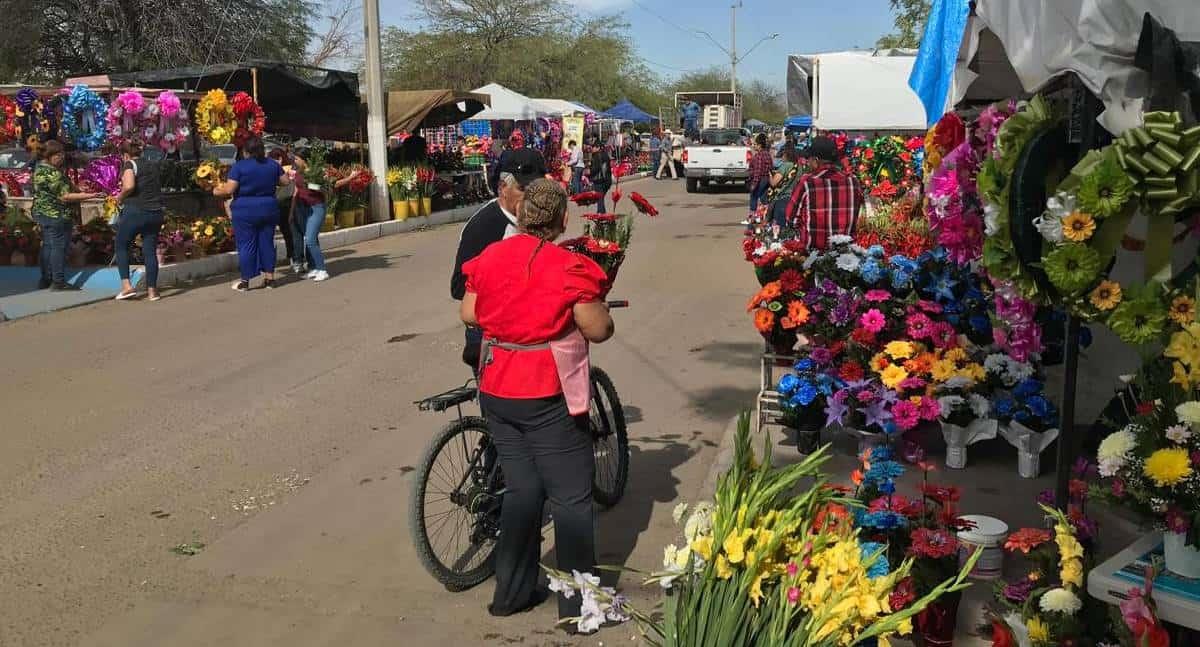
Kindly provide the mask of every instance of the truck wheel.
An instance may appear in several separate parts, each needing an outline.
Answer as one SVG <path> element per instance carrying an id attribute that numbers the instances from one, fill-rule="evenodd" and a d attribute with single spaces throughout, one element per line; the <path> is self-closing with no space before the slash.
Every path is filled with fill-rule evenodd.
<path id="1" fill-rule="evenodd" d="M 697 188 L 698 182 L 696 178 L 686 178 L 686 193 L 697 193 Z"/>

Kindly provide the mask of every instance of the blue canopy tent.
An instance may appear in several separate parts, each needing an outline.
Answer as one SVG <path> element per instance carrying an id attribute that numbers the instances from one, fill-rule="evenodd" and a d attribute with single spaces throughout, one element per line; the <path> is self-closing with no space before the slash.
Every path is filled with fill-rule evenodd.
<path id="1" fill-rule="evenodd" d="M 617 119 L 639 123 L 658 122 L 659 118 L 643 111 L 627 99 L 623 99 L 608 110 L 599 115 L 605 118 Z"/>
<path id="2" fill-rule="evenodd" d="M 795 115 L 787 118 L 784 125 L 788 128 L 808 129 L 812 127 L 812 119 L 811 115 Z"/>

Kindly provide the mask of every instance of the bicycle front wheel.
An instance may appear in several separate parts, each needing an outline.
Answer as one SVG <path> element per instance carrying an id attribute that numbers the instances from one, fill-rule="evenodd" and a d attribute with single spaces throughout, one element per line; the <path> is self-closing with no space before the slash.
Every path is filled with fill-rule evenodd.
<path id="1" fill-rule="evenodd" d="M 450 591 L 462 591 L 482 583 L 494 573 L 493 555 L 498 529 L 500 499 L 495 490 L 501 486 L 493 475 L 498 473 L 497 460 L 485 419 L 478 417 L 465 417 L 445 426 L 429 445 L 417 471 L 410 506 L 410 529 L 414 546 L 422 565 Z"/>
<path id="2" fill-rule="evenodd" d="M 630 455 L 625 416 L 619 397 L 611 379 L 603 370 L 593 366 L 591 370 L 592 394 L 589 415 L 594 447 L 595 473 L 593 488 L 593 499 L 604 506 L 611 507 L 620 501 L 627 485 Z"/>

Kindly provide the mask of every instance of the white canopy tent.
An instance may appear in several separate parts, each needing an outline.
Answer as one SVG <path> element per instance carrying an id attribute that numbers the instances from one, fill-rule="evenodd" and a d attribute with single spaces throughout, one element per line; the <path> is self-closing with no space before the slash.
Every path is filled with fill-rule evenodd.
<path id="1" fill-rule="evenodd" d="M 471 119 L 478 120 L 512 120 L 516 121 L 527 120 L 532 120 L 542 117 L 554 116 L 553 112 L 537 101 L 496 83 L 491 83 L 471 91 L 475 93 L 489 95 L 491 99 L 490 107 L 474 115 Z"/>
<path id="2" fill-rule="evenodd" d="M 875 55 L 871 52 L 854 51 L 812 55 L 813 75 L 813 125 L 822 131 L 922 131 L 926 129 L 924 109 L 919 99 L 907 83 L 916 57 L 910 56 Z"/>
<path id="3" fill-rule="evenodd" d="M 1173 30 L 1181 41 L 1200 41 L 1200 2 L 1195 0 L 978 0 L 962 37 L 946 107 L 948 111 L 964 99 L 1005 97 L 1037 92 L 1063 73 L 1074 72 L 1088 89 L 1101 98 L 1106 110 L 1099 120 L 1108 131 L 1118 134 L 1140 123 L 1150 86 L 1148 74 L 1135 66 L 1134 61 L 1147 13 L 1167 28 Z M 939 4 L 966 0 L 939 0 Z"/>
<path id="4" fill-rule="evenodd" d="M 556 116 L 568 116 L 576 114 L 583 114 L 594 113 L 594 111 L 579 104 L 560 99 L 538 98 L 534 100 L 543 107 L 548 112 Z"/>

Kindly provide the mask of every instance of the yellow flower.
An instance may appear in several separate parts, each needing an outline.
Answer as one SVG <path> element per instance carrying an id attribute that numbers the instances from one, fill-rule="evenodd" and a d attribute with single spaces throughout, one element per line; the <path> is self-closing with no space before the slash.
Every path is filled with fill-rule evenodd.
<path id="1" fill-rule="evenodd" d="M 1176 361 L 1172 363 L 1172 376 L 1170 383 L 1178 385 L 1186 391 L 1190 391 L 1192 383 L 1191 377 L 1188 371 L 1181 362 Z"/>
<path id="2" fill-rule="evenodd" d="M 883 383 L 888 389 L 894 389 L 902 382 L 909 377 L 908 372 L 900 365 L 893 364 L 884 369 L 880 375 Z"/>
<path id="3" fill-rule="evenodd" d="M 880 372 L 890 363 L 882 352 L 872 357 L 869 363 L 871 369 L 876 372 Z"/>
<path id="4" fill-rule="evenodd" d="M 759 606 L 759 604 L 763 596 L 762 587 L 763 580 L 769 574 L 765 571 L 759 571 L 752 581 L 749 593 L 751 600 L 755 607 Z"/>
<path id="5" fill-rule="evenodd" d="M 1172 302 L 1169 311 L 1169 318 L 1180 326 L 1195 322 L 1196 318 L 1196 304 L 1195 300 L 1187 296 L 1182 295 L 1175 298 Z"/>
<path id="6" fill-rule="evenodd" d="M 1087 214 L 1076 211 L 1064 218 L 1062 224 L 1063 233 L 1064 237 L 1071 241 L 1080 242 L 1088 240 L 1093 234 L 1096 228 L 1096 224 L 1094 218 Z"/>
<path id="7" fill-rule="evenodd" d="M 745 544 L 752 534 L 753 530 L 747 529 L 740 532 L 734 531 L 729 534 L 725 539 L 722 546 L 725 553 L 728 557 L 728 561 L 733 564 L 742 563 L 746 558 Z"/>
<path id="8" fill-rule="evenodd" d="M 944 359 L 933 362 L 930 373 L 933 380 L 937 382 L 944 382 L 949 379 L 954 375 L 956 368 L 955 363 L 949 359 Z"/>
<path id="9" fill-rule="evenodd" d="M 913 627 L 911 619 L 907 618 L 899 623 L 897 631 L 898 635 L 908 635 L 912 633 Z"/>
<path id="10" fill-rule="evenodd" d="M 208 91 L 204 98 L 213 108 L 223 108 L 227 102 L 227 97 L 224 91 L 220 89 L 216 89 Z"/>
<path id="11" fill-rule="evenodd" d="M 913 356 L 914 349 L 913 344 L 906 341 L 892 341 L 887 344 L 884 349 L 885 353 L 895 359 L 907 359 Z"/>
<path id="12" fill-rule="evenodd" d="M 966 350 L 960 347 L 956 347 L 945 351 L 943 356 L 944 358 L 953 362 L 961 362 L 967 359 Z"/>
<path id="13" fill-rule="evenodd" d="M 204 233 L 205 235 L 210 237 L 214 235 L 214 230 L 213 226 L 209 225 L 210 226 L 205 227 Z"/>
<path id="14" fill-rule="evenodd" d="M 1170 487 L 1176 485 L 1193 474 L 1187 450 L 1180 448 L 1158 449 L 1148 457 L 1143 466 L 1143 473 L 1160 487 Z"/>
<path id="15" fill-rule="evenodd" d="M 1026 627 L 1028 631 L 1030 640 L 1034 643 L 1045 643 L 1049 642 L 1050 636 L 1050 630 L 1047 624 L 1037 616 L 1035 616 L 1026 621 Z"/>
<path id="16" fill-rule="evenodd" d="M 1062 561 L 1060 577 L 1064 584 L 1070 584 L 1078 588 L 1083 586 L 1083 569 L 1081 560 L 1075 559 L 1071 559 Z"/>
<path id="17" fill-rule="evenodd" d="M 1098 309 L 1104 311 L 1112 310 L 1122 301 L 1122 293 L 1121 286 L 1114 281 L 1104 280 L 1091 292 L 1090 299 L 1091 303 Z"/>
<path id="18" fill-rule="evenodd" d="M 1032 582 L 1036 582 L 1040 580 L 1042 576 L 1041 571 L 1035 569 L 1028 573 L 1027 579 Z"/>
<path id="19" fill-rule="evenodd" d="M 197 169 L 196 173 L 196 177 L 201 179 L 209 177 L 213 170 L 211 166 L 207 164 L 201 164 Z"/>
<path id="20" fill-rule="evenodd" d="M 1200 324 L 1192 322 L 1184 325 L 1182 330 L 1173 334 L 1168 345 L 1163 352 L 1163 356 L 1180 360 L 1185 364 L 1192 367 L 1200 365 Z"/>
<path id="21" fill-rule="evenodd" d="M 718 555 L 716 563 L 716 574 L 719 579 L 728 579 L 732 577 L 733 571 L 724 555 Z"/>
<path id="22" fill-rule="evenodd" d="M 711 535 L 705 535 L 694 540 L 691 545 L 691 550 L 697 554 L 706 561 L 711 559 L 712 553 L 713 539 Z"/>

